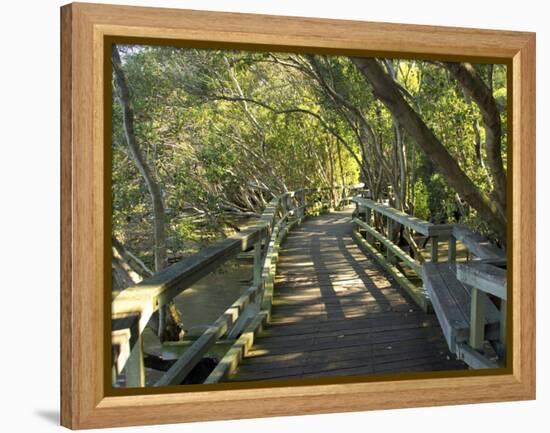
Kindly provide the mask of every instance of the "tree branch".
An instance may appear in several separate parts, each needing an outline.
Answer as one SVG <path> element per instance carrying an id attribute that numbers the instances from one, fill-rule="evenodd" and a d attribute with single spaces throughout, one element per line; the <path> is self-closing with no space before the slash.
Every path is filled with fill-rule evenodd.
<path id="1" fill-rule="evenodd" d="M 488 223 L 492 225 L 505 245 L 506 238 L 506 215 L 502 213 L 498 206 L 484 192 L 477 188 L 460 167 L 457 162 L 449 153 L 445 147 L 403 97 L 401 93 L 391 78 L 383 70 L 376 60 L 368 58 L 351 58 L 352 61 L 370 83 L 375 94 L 398 120 L 405 129 L 434 163 L 439 171 L 444 175 L 448 183 L 477 210 L 480 216 Z"/>
<path id="2" fill-rule="evenodd" d="M 443 65 L 448 69 L 464 90 L 475 102 L 480 110 L 486 134 L 485 143 L 488 166 L 494 182 L 494 195 L 503 214 L 506 212 L 506 174 L 503 163 L 501 149 L 501 123 L 500 114 L 495 100 L 490 90 L 485 84 L 473 66 L 469 63 L 453 63 L 447 62 Z"/>

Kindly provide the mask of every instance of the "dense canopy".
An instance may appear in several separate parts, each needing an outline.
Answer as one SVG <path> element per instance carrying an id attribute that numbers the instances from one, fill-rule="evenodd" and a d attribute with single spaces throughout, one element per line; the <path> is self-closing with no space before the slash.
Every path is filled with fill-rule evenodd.
<path id="1" fill-rule="evenodd" d="M 388 200 L 391 206 L 436 223 L 461 222 L 506 245 L 507 73 L 505 65 L 477 64 L 398 59 L 371 59 L 334 56 L 122 45 L 113 47 L 112 158 L 113 241 L 120 254 L 130 254 L 141 266 L 134 272 L 146 276 L 253 221 L 273 196 L 296 188 L 364 184 L 374 200 Z M 117 285 L 125 286 L 122 276 Z"/>

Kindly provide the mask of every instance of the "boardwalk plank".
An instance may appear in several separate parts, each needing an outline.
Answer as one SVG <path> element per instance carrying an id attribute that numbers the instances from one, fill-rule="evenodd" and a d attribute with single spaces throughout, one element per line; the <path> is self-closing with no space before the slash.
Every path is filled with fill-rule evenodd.
<path id="1" fill-rule="evenodd" d="M 400 329 L 396 331 L 387 331 L 376 333 L 365 333 L 346 335 L 344 334 L 325 337 L 308 336 L 302 340 L 274 341 L 267 339 L 258 340 L 251 352 L 260 351 L 265 354 L 299 352 L 305 350 L 314 351 L 312 350 L 331 349 L 336 350 L 340 348 L 360 346 L 370 344 L 384 344 L 397 343 L 411 339 L 424 339 L 427 341 L 437 342 L 441 331 L 435 327 L 428 328 L 420 328 Z"/>
<path id="2" fill-rule="evenodd" d="M 383 356 L 394 354 L 410 354 L 418 352 L 438 351 L 441 356 L 446 354 L 446 345 L 440 342 L 435 344 L 431 342 L 416 340 L 410 340 L 396 344 L 389 344 L 385 343 L 375 344 L 358 347 L 349 347 L 336 351 L 325 349 L 314 351 L 287 353 L 250 358 L 243 361 L 241 368 L 241 372 L 251 369 L 266 371 L 274 369 L 280 369 L 281 362 L 285 361 L 285 366 L 293 366 L 300 365 L 321 360 L 334 360 L 353 359 L 365 357 L 370 358 L 376 357 L 375 362 L 383 362 Z"/>
<path id="3" fill-rule="evenodd" d="M 281 248 L 275 283 L 272 317 L 234 374 L 226 380 L 232 381 L 269 380 L 288 378 L 295 378 L 464 369 L 465 365 L 449 353 L 439 324 L 435 316 L 422 312 L 401 287 L 358 248 L 351 236 L 351 211 L 342 211 L 310 219 L 292 231 Z"/>
<path id="4" fill-rule="evenodd" d="M 335 331 L 349 329 L 358 329 L 378 328 L 391 326 L 395 326 L 396 320 L 396 315 L 400 318 L 399 323 L 405 326 L 410 323 L 420 326 L 418 324 L 434 323 L 435 317 L 426 317 L 425 313 L 421 312 L 405 313 L 386 313 L 379 315 L 371 315 L 354 319 L 348 319 L 318 322 L 313 326 L 309 323 L 295 324 L 291 326 L 273 326 L 269 327 L 265 330 L 263 335 L 270 338 L 289 335 L 301 335 L 307 333 L 320 333 L 329 330 Z"/>

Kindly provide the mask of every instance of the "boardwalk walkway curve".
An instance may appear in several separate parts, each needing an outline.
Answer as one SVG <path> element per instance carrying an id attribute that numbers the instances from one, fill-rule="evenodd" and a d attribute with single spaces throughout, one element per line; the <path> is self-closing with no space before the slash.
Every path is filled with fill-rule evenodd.
<path id="1" fill-rule="evenodd" d="M 280 252 L 271 321 L 258 336 L 256 341 L 229 380 L 255 380 L 399 372 L 464 369 L 464 364 L 455 360 L 447 348 L 437 318 L 421 310 L 399 285 L 361 251 L 352 238 L 351 209 L 312 218 L 296 228 L 286 240 Z"/>
<path id="2" fill-rule="evenodd" d="M 470 368 L 497 368 L 505 365 L 507 354 L 506 342 L 507 302 L 505 253 L 466 227 L 453 224 L 436 225 L 419 219 L 368 198 L 368 191 L 345 187 L 292 190 L 273 198 L 255 225 L 167 268 L 150 278 L 119 293 L 112 302 L 112 354 L 113 380 L 123 375 L 126 387 L 145 387 L 145 375 L 142 333 L 153 313 L 195 282 L 230 259 L 244 252 L 251 252 L 254 261 L 252 285 L 213 323 L 196 340 L 186 343 L 183 352 L 153 385 L 160 386 L 182 384 L 213 348 L 222 349 L 220 359 L 202 383 L 212 384 L 224 381 L 247 381 L 464 369 Z M 429 242 L 428 257 L 399 243 L 397 232 L 424 238 L 424 246 Z"/>

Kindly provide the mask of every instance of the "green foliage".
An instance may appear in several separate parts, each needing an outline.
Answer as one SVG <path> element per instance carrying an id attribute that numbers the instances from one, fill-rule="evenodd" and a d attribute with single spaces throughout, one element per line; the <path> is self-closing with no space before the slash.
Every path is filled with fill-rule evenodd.
<path id="1" fill-rule="evenodd" d="M 180 239 L 191 240 L 196 240 L 200 237 L 198 237 L 197 229 L 198 229 L 197 225 L 190 221 L 183 219 L 176 223 L 176 230 L 177 234 Z"/>
<path id="2" fill-rule="evenodd" d="M 427 198 L 429 213 L 429 220 L 435 223 L 443 224 L 452 222 L 451 217 L 454 207 L 454 202 L 453 193 L 447 185 L 442 175 L 438 173 L 434 173 L 430 178 L 427 187 L 427 191 L 429 191 Z"/>
<path id="3" fill-rule="evenodd" d="M 167 218 L 166 225 L 169 255 L 176 256 L 192 252 L 250 222 L 248 214 L 260 213 L 270 199 L 284 190 L 366 182 L 365 172 L 378 182 L 380 196 L 404 182 L 408 185 L 405 203 L 414 203 L 414 214 L 420 218 L 440 222 L 452 221 L 456 197 L 441 175 L 405 132 L 401 131 L 406 161 L 405 179 L 400 178 L 397 160 L 395 119 L 375 96 L 349 58 L 248 52 L 135 46 L 120 46 L 123 67 L 131 93 L 137 141 L 154 177 L 161 187 Z M 484 163 L 486 150 L 476 153 L 476 121 L 479 126 L 479 139 L 482 144 L 485 139 L 479 109 L 464 94 L 458 85 L 440 65 L 414 60 L 393 60 L 389 63 L 395 72 L 395 78 L 407 93 L 406 97 L 474 183 L 483 191 L 491 192 L 493 188 Z M 124 134 L 120 103 L 113 97 L 112 172 L 113 233 L 150 264 L 152 247 L 152 209 L 147 187 L 129 154 Z M 493 71 L 493 92 L 501 113 L 504 133 L 506 129 L 506 66 L 495 65 Z M 471 211 L 463 217 L 470 223 L 483 228 L 475 213 Z M 479 71 L 486 80 L 489 73 L 487 65 L 477 65 Z M 373 133 L 361 124 L 357 112 L 367 120 Z M 347 102 L 346 106 L 327 91 L 327 87 Z M 506 134 L 503 134 L 503 157 L 506 162 Z M 323 210 L 318 206 L 311 209 L 314 214 Z"/>
<path id="4" fill-rule="evenodd" d="M 429 195 L 428 191 L 424 183 L 421 179 L 416 182 L 415 187 L 414 193 L 415 197 L 414 216 L 424 220 L 429 220 L 431 217 L 431 213 L 430 208 L 428 203 L 429 199 Z"/>

